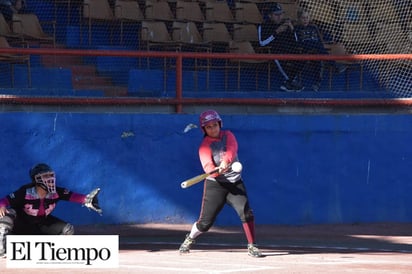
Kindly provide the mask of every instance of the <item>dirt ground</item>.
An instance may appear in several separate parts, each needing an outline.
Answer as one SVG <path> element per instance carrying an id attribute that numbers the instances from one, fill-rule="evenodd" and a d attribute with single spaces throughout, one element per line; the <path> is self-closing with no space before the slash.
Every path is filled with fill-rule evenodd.
<path id="1" fill-rule="evenodd" d="M 136 225 L 98 225 L 77 227 L 77 234 L 89 235 L 120 235 L 119 267 L 115 269 L 16 269 L 6 268 L 6 259 L 0 259 L 0 265 L 1 273 L 153 273 L 298 273 L 412 273 L 412 224 L 387 224 L 321 225 L 287 226 L 258 225 L 256 228 L 257 242 L 264 255 L 264 258 L 252 258 L 247 255 L 245 237 L 241 227 L 214 227 L 207 233 L 200 236 L 189 254 L 181 255 L 177 250 L 185 235 L 190 229 L 191 225 L 150 224 Z"/>

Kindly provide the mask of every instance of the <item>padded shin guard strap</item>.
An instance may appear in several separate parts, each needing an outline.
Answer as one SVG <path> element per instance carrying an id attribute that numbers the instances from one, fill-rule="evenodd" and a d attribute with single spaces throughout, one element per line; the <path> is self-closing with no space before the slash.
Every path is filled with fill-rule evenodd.
<path id="1" fill-rule="evenodd" d="M 6 252 L 6 239 L 7 235 L 9 232 L 8 226 L 5 225 L 0 223 L 0 256 L 3 256 Z"/>
<path id="2" fill-rule="evenodd" d="M 62 235 L 73 235 L 74 233 L 74 226 L 69 223 L 67 223 L 63 229 L 62 231 Z"/>

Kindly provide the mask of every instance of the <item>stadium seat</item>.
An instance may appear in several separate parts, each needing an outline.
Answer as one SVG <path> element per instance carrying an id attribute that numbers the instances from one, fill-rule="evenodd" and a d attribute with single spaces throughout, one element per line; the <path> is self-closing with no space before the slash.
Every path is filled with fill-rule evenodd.
<path id="1" fill-rule="evenodd" d="M 182 21 L 186 21 L 199 22 L 201 23 L 205 21 L 205 18 L 200 6 L 198 2 L 194 1 L 177 0 L 176 5 L 176 20 Z"/>
<path id="2" fill-rule="evenodd" d="M 203 41 L 206 43 L 210 43 L 212 52 L 229 52 L 229 43 L 233 40 L 231 35 L 226 26 L 225 23 L 216 23 L 205 22 L 203 25 Z M 214 60 L 208 60 L 208 66 L 207 71 L 210 71 L 212 68 L 217 69 L 226 68 L 225 60 L 218 60 L 212 59 Z M 210 85 L 209 76 L 208 74 L 207 81 L 207 89 Z M 225 79 L 225 91 L 227 88 L 227 82 Z"/>
<path id="3" fill-rule="evenodd" d="M 22 39 L 21 35 L 18 34 L 13 32 L 9 25 L 6 21 L 2 13 L 0 13 L 0 35 L 5 37 L 8 39 L 17 39 L 22 40 Z"/>
<path id="4" fill-rule="evenodd" d="M 344 18 L 342 17 L 337 18 L 337 14 L 336 7 L 337 3 L 324 2 L 320 5 L 316 2 L 311 2 L 307 8 L 310 12 L 311 18 L 314 23 L 319 26 L 319 28 L 325 31 L 334 33 L 337 23 Z M 334 37 L 331 38 L 334 39 Z"/>
<path id="5" fill-rule="evenodd" d="M 147 20 L 153 20 L 170 21 L 174 21 L 175 17 L 168 2 L 167 1 L 157 0 L 146 0 L 145 3 L 144 13 L 146 21 Z"/>
<path id="6" fill-rule="evenodd" d="M 184 48 L 190 50 L 195 50 L 201 48 L 210 50 L 210 44 L 204 42 L 202 37 L 194 22 L 184 22 L 174 21 L 170 33 L 165 22 L 161 21 L 151 21 L 145 20 L 142 22 L 141 39 L 146 50 L 152 50 L 153 48 L 171 50 L 176 51 L 176 50 L 180 51 Z"/>
<path id="7" fill-rule="evenodd" d="M 19 35 L 25 41 L 29 43 L 46 44 L 51 44 L 55 48 L 55 37 L 56 27 L 54 21 L 50 22 L 53 28 L 53 34 L 51 35 L 45 33 L 41 24 L 36 14 L 13 14 L 12 27 L 13 32 Z"/>
<path id="8" fill-rule="evenodd" d="M 362 90 L 363 88 L 363 65 L 361 61 L 354 61 L 339 60 L 335 61 L 337 65 L 346 68 L 345 72 L 346 90 L 348 91 L 350 87 L 349 84 L 350 75 L 348 74 L 352 71 L 359 71 L 359 89 Z M 325 44 L 325 48 L 329 49 L 329 54 L 334 55 L 347 55 L 349 54 L 346 49 L 344 45 L 340 43 L 335 43 L 333 44 Z M 336 72 L 336 66 L 330 63 L 325 63 L 327 68 L 329 72 L 329 90 L 332 90 L 332 83 L 333 77 Z"/>
<path id="9" fill-rule="evenodd" d="M 120 21 L 120 43 L 123 44 L 123 39 L 124 25 L 125 23 L 134 24 L 138 23 L 144 20 L 144 15 L 142 11 L 139 6 L 138 2 L 133 0 L 116 0 L 114 10 L 114 17 Z"/>
<path id="10" fill-rule="evenodd" d="M 236 21 L 230 8 L 226 1 L 207 1 L 205 7 L 205 17 L 207 22 L 214 22 L 231 23 L 235 23 Z"/>
<path id="11" fill-rule="evenodd" d="M 257 26 L 254 24 L 234 24 L 233 27 L 233 40 L 238 41 L 247 41 L 251 42 L 252 46 L 256 49 L 259 45 L 258 33 Z"/>
<path id="12" fill-rule="evenodd" d="M 380 53 L 392 54 L 405 51 L 408 47 L 409 42 L 407 37 L 403 34 L 402 28 L 400 24 L 396 22 L 392 23 L 386 22 L 379 22 L 376 24 L 376 28 L 374 32 L 375 44 L 375 50 Z M 392 35 L 394 39 L 388 39 L 388 35 Z"/>
<path id="13" fill-rule="evenodd" d="M 241 68 L 250 68 L 252 67 L 255 71 L 255 89 L 259 91 L 259 76 L 261 71 L 262 65 L 266 65 L 267 69 L 267 89 L 270 90 L 271 74 L 271 63 L 274 61 L 268 60 L 263 60 L 241 59 L 229 59 L 228 62 L 230 63 L 234 63 L 237 70 L 237 89 L 240 90 L 241 76 Z M 252 44 L 248 41 L 231 41 L 229 44 L 229 50 L 231 53 L 254 54 L 256 53 Z"/>
<path id="14" fill-rule="evenodd" d="M 207 22 L 203 23 L 203 41 L 212 44 L 212 51 L 223 52 L 228 52 L 229 44 L 230 41 L 233 40 L 231 35 L 226 26 L 225 23 L 214 23 Z"/>
<path id="15" fill-rule="evenodd" d="M 235 5 L 235 18 L 237 22 L 246 23 L 259 24 L 263 22 L 263 18 L 261 13 L 256 4 L 251 2 L 247 3 L 241 2 L 236 2 Z"/>
<path id="16" fill-rule="evenodd" d="M 177 43 L 180 43 L 183 49 L 187 49 L 189 51 L 207 51 L 207 52 L 211 51 L 211 45 L 208 43 L 203 41 L 202 35 L 200 33 L 195 23 L 196 22 L 184 22 L 174 21 L 172 27 L 172 40 Z"/>
<path id="17" fill-rule="evenodd" d="M 299 6 L 297 2 L 295 1 L 293 2 L 289 2 L 281 3 L 283 9 L 285 14 L 284 17 L 287 18 L 291 19 L 294 22 L 296 22 L 297 18 L 297 12 L 299 8 Z"/>
<path id="18" fill-rule="evenodd" d="M 368 25 L 360 23 L 345 22 L 343 26 L 342 42 L 345 46 L 349 52 L 355 53 L 367 53 L 372 49 L 370 48 L 374 43 L 374 41 Z"/>
<path id="19" fill-rule="evenodd" d="M 142 22 L 141 33 L 141 39 L 145 46 L 146 50 L 152 50 L 153 47 L 156 47 L 158 49 L 161 47 L 169 48 L 178 44 L 174 43 L 168 30 L 165 22 L 159 21 L 152 21 L 144 20 Z"/>
<path id="20" fill-rule="evenodd" d="M 112 23 L 114 23 L 115 19 L 113 12 L 109 4 L 108 0 L 84 0 L 82 7 L 82 17 L 79 22 L 83 22 L 82 18 L 87 20 L 88 30 L 88 45 L 92 45 L 92 22 L 101 23 L 105 25 L 109 24 L 110 32 L 110 40 L 111 38 L 111 33 Z M 83 25 L 80 23 L 80 27 Z M 82 33 L 82 31 L 79 32 Z M 81 37 L 82 39 L 82 34 Z"/>
<path id="21" fill-rule="evenodd" d="M 365 21 L 368 15 L 367 11 L 368 9 L 366 5 L 360 1 L 340 1 L 338 8 L 338 16 L 346 22 L 357 23 Z"/>
<path id="22" fill-rule="evenodd" d="M 151 50 L 155 50 L 180 51 L 181 47 L 180 43 L 173 42 L 171 35 L 167 29 L 166 22 L 160 21 L 150 21 L 146 20 L 142 21 L 141 32 L 141 37 L 142 49 Z M 168 62 L 168 58 L 164 57 L 162 66 L 165 72 L 168 66 L 169 66 Z M 152 66 L 151 62 L 151 58 L 147 58 L 147 66 L 148 68 Z"/>
<path id="23" fill-rule="evenodd" d="M 211 44 L 203 41 L 203 38 L 198 29 L 195 22 L 184 22 L 174 21 L 172 28 L 172 40 L 180 45 L 180 50 L 184 51 L 199 52 L 210 52 L 212 49 Z M 185 62 L 185 69 L 189 68 L 192 69 L 196 76 L 198 76 L 198 71 L 202 70 L 206 71 L 206 74 L 209 75 L 210 63 L 210 59 L 204 59 L 194 58 L 192 62 Z M 208 83 L 206 80 L 206 86 Z"/>
<path id="24" fill-rule="evenodd" d="M 2 62 L 10 64 L 11 68 L 11 83 L 13 88 L 15 83 L 14 66 L 16 64 L 26 64 L 27 66 L 28 87 L 31 87 L 32 83 L 31 82 L 31 73 L 30 56 L 28 55 L 13 54 L 1 53 L 0 56 L 0 62 Z M 2 36 L 0 36 L 0 48 L 11 48 L 11 47 L 6 38 Z"/>

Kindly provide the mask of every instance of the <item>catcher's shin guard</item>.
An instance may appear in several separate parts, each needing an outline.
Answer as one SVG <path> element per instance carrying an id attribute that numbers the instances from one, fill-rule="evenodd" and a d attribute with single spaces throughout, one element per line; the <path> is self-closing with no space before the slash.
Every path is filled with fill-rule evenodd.
<path id="1" fill-rule="evenodd" d="M 0 226 L 0 257 L 3 257 L 6 253 L 6 237 L 9 232 L 9 229 L 4 226 L 1 223 Z"/>
<path id="2" fill-rule="evenodd" d="M 6 238 L 8 234 L 12 231 L 14 225 L 14 221 L 16 214 L 14 210 L 10 209 L 9 210 L 9 211 L 5 216 L 0 218 L 0 257 L 1 257 L 5 256 L 6 252 Z"/>

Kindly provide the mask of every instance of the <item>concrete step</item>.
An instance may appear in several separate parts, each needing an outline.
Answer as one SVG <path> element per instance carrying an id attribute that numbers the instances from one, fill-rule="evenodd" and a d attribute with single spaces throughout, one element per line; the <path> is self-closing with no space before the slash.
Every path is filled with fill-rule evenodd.
<path id="1" fill-rule="evenodd" d="M 96 87 L 109 87 L 113 85 L 110 77 L 103 77 L 92 75 L 75 75 L 77 76 L 72 76 L 72 80 L 73 88 L 76 89 L 96 89 Z"/>
<path id="2" fill-rule="evenodd" d="M 59 56 L 47 55 L 43 55 L 41 59 L 41 62 L 43 66 L 48 67 L 61 67 L 65 68 L 82 64 L 82 58 L 79 56 Z"/>
<path id="3" fill-rule="evenodd" d="M 97 75 L 97 71 L 95 66 L 91 65 L 82 65 L 76 64 L 78 65 L 73 65 L 69 67 L 71 70 L 73 75 L 93 75 Z"/>
<path id="4" fill-rule="evenodd" d="M 128 87 L 116 86 L 112 86 L 110 87 L 106 87 L 103 89 L 104 93 L 105 96 L 110 97 L 120 97 L 127 96 L 128 94 Z"/>
<path id="5" fill-rule="evenodd" d="M 43 66 L 50 68 L 65 68 L 70 69 L 72 76 L 72 80 L 71 78 L 73 89 L 76 91 L 87 91 L 87 93 L 95 91 L 100 91 L 104 93 L 104 96 L 127 96 L 127 87 L 122 87 L 114 86 L 111 77 L 105 76 L 99 76 L 97 71 L 96 66 L 83 64 L 82 58 L 79 56 L 49 56 L 45 55 L 47 56 L 42 56 L 41 62 Z"/>

